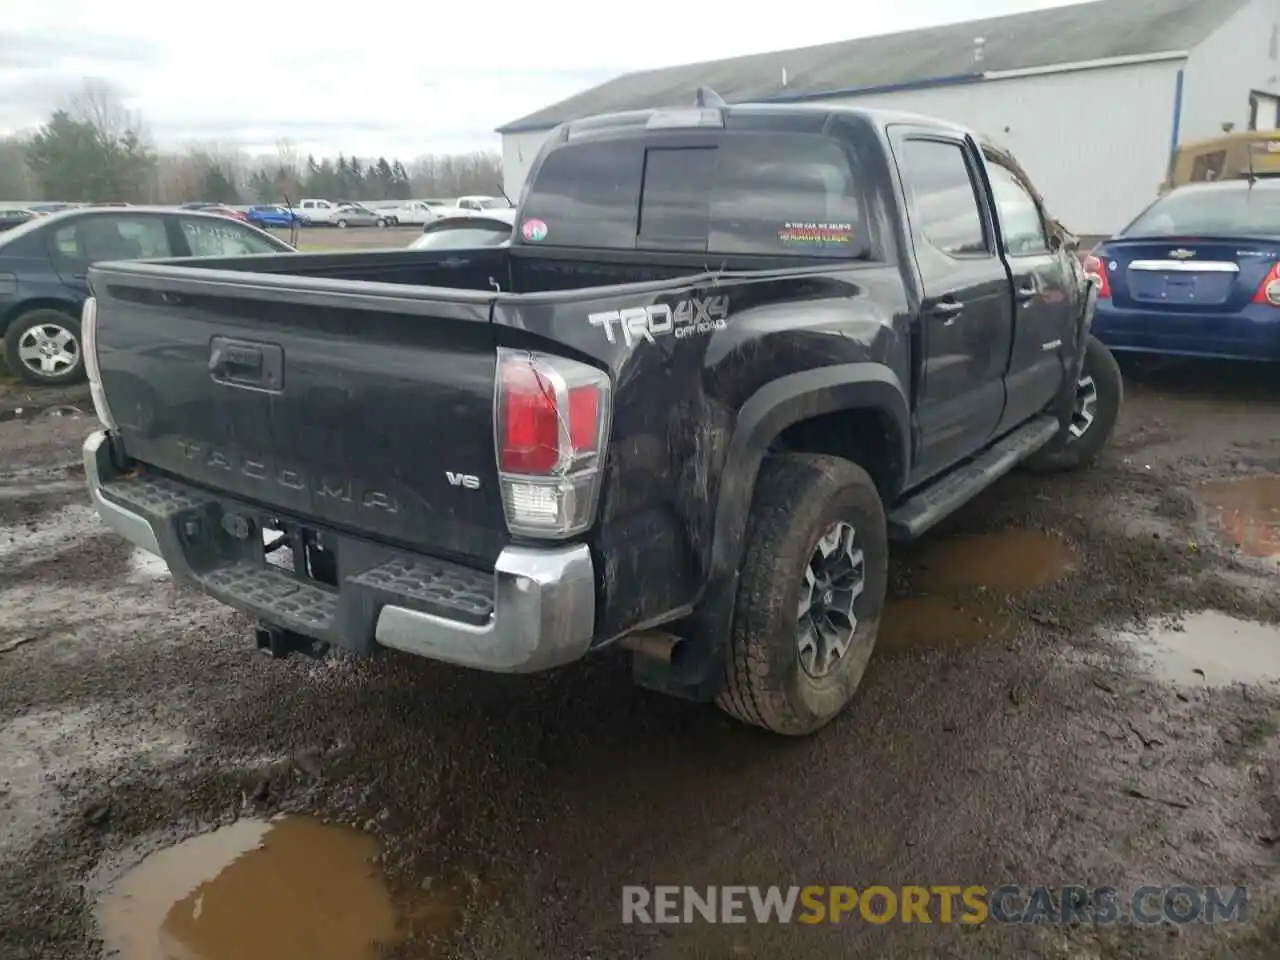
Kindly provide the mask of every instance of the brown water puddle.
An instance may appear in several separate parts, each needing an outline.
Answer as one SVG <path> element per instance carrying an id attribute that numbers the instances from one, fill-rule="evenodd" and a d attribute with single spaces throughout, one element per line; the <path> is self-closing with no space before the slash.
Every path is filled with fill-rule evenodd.
<path id="1" fill-rule="evenodd" d="M 887 652 L 964 647 L 1008 637 L 1016 626 L 1014 617 L 998 603 L 997 596 L 1022 593 L 1065 578 L 1077 569 L 1076 554 L 1061 537 L 1038 530 L 1016 529 L 1001 532 L 925 543 L 912 565 L 918 567 L 917 584 L 924 592 L 906 597 L 888 598 L 876 647 Z M 968 595 L 975 590 L 987 591 L 980 597 Z"/>
<path id="2" fill-rule="evenodd" d="M 1236 683 L 1263 684 L 1280 682 L 1280 627 L 1236 618 L 1214 610 L 1187 615 L 1177 624 L 1148 631 L 1121 634 L 1120 639 L 1133 644 L 1142 656 L 1154 676 L 1171 683 L 1190 686 L 1228 686 Z"/>
<path id="3" fill-rule="evenodd" d="M 96 911 L 107 952 L 132 960 L 246 960 L 259 957 L 274 960 L 359 960 L 375 957 L 375 942 L 396 939 L 396 915 L 388 892 L 370 861 L 378 852 L 378 842 L 363 832 L 302 817 L 288 817 L 271 821 L 247 819 L 150 855 L 112 886 Z"/>
<path id="4" fill-rule="evenodd" d="M 1270 565 L 1280 568 L 1280 476 L 1265 475 L 1206 483 L 1199 488 L 1199 497 L 1209 511 L 1210 526 L 1219 540 L 1230 546 L 1238 547 L 1245 556 L 1269 561 Z"/>
<path id="5" fill-rule="evenodd" d="M 886 652 L 900 652 L 912 650 L 957 648 L 1006 637 L 1014 627 L 1012 617 L 992 602 L 963 600 L 939 595 L 922 595 L 904 598 L 890 598 L 886 604 L 877 641 L 877 649 Z"/>
<path id="6" fill-rule="evenodd" d="M 1033 529 L 1012 529 L 1002 532 L 942 540 L 926 545 L 921 558 L 922 582 L 932 589 L 965 587 L 984 588 L 1007 594 L 1025 592 L 1062 579 L 1076 571 L 1077 563 L 1076 554 L 1065 540 L 1055 534 Z"/>

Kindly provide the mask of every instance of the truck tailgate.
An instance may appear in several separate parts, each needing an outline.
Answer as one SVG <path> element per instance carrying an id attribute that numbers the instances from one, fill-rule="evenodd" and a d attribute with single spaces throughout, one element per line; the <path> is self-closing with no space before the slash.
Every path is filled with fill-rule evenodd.
<path id="1" fill-rule="evenodd" d="M 97 346 L 103 386 L 127 453 L 134 459 L 202 486 L 236 495 L 293 517 L 483 566 L 491 564 L 508 539 L 498 485 L 493 422 L 496 351 L 490 319 L 492 297 L 483 292 L 362 283 L 357 294 L 349 282 L 142 264 L 95 267 L 90 280 L 98 303 Z"/>

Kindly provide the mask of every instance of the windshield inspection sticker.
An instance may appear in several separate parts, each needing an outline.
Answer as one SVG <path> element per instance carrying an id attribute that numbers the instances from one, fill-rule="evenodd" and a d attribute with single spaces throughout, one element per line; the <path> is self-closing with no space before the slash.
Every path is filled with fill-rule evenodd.
<path id="1" fill-rule="evenodd" d="M 787 222 L 778 234 L 779 241 L 786 246 L 810 247 L 814 248 L 841 247 L 851 244 L 853 240 L 853 223 Z"/>
<path id="2" fill-rule="evenodd" d="M 691 299 L 680 302 L 673 307 L 662 304 L 621 309 L 590 314 L 586 319 L 592 327 L 603 327 L 608 343 L 617 343 L 619 331 L 623 342 L 629 348 L 639 340 L 655 343 L 658 336 L 673 336 L 678 339 L 725 329 L 728 315 L 728 296 L 721 295 L 702 299 Z"/>
<path id="3" fill-rule="evenodd" d="M 522 227 L 522 236 L 526 241 L 535 242 L 541 241 L 546 238 L 548 231 L 547 225 L 542 221 L 538 219 L 530 219 L 523 222 Z"/>

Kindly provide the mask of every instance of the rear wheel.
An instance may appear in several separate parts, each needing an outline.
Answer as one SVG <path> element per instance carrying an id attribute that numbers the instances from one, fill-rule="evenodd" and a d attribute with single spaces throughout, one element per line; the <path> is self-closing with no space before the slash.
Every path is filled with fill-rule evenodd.
<path id="1" fill-rule="evenodd" d="M 1052 442 L 1028 459 L 1024 465 L 1029 471 L 1041 473 L 1065 472 L 1085 465 L 1093 460 L 1111 436 L 1117 421 L 1123 397 L 1123 378 L 1117 361 L 1108 348 L 1091 335 L 1087 340 L 1084 361 L 1076 387 L 1074 404 L 1070 424 Z"/>
<path id="2" fill-rule="evenodd" d="M 5 350 L 6 360 L 12 372 L 27 383 L 54 386 L 68 385 L 83 380 L 85 375 L 84 364 L 80 341 L 80 326 L 78 320 L 70 315 L 54 309 L 36 309 L 20 316 L 10 324 L 5 335 Z"/>
<path id="3" fill-rule="evenodd" d="M 841 458 L 801 454 L 767 459 L 757 484 L 728 655 L 726 683 L 716 703 L 739 720 L 785 735 L 808 735 L 832 720 L 847 706 L 860 683 L 874 647 L 886 590 L 888 546 L 885 515 L 875 484 L 862 468 Z"/>

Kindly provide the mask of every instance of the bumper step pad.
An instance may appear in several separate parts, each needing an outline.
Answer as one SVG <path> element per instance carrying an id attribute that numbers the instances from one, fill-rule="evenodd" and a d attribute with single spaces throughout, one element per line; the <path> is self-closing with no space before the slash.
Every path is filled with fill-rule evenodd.
<path id="1" fill-rule="evenodd" d="M 398 598 L 407 599 L 434 613 L 479 625 L 487 621 L 494 609 L 494 591 L 493 576 L 442 561 L 407 560 L 398 558 L 347 578 L 347 582 Z"/>
<path id="2" fill-rule="evenodd" d="M 304 583 L 284 572 L 268 566 L 241 563 L 196 575 L 210 593 L 232 605 L 252 610 L 263 617 L 298 629 L 309 634 L 326 633 L 332 628 L 337 616 L 338 593 Z"/>

